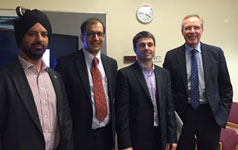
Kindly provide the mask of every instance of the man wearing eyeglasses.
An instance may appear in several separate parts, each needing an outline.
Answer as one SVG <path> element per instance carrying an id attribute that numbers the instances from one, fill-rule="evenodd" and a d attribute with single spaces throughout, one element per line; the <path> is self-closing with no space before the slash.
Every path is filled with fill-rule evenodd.
<path id="1" fill-rule="evenodd" d="M 57 61 L 55 68 L 62 76 L 64 80 L 68 96 L 72 114 L 75 146 L 75 150 L 110 150 L 114 149 L 115 122 L 114 106 L 113 108 L 114 98 L 114 94 L 116 82 L 117 66 L 117 62 L 113 59 L 107 56 L 103 55 L 100 51 L 103 45 L 105 38 L 105 28 L 102 22 L 98 19 L 94 18 L 90 18 L 83 22 L 81 26 L 81 40 L 83 43 L 83 48 L 77 52 L 64 57 L 60 57 Z"/>

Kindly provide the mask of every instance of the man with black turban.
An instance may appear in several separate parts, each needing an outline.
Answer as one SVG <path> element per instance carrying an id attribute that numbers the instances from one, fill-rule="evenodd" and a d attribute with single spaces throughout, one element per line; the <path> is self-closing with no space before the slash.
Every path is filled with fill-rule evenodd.
<path id="1" fill-rule="evenodd" d="M 68 101 L 61 76 L 58 73 L 47 67 L 42 59 L 42 56 L 47 48 L 52 30 L 48 17 L 42 12 L 36 9 L 32 10 L 28 10 L 21 16 L 14 21 L 15 37 L 20 50 L 19 55 L 14 62 L 0 69 L 0 87 L 1 91 L 0 98 L 0 150 L 71 150 L 72 148 L 71 136 L 72 132 L 72 123 L 68 105 Z"/>

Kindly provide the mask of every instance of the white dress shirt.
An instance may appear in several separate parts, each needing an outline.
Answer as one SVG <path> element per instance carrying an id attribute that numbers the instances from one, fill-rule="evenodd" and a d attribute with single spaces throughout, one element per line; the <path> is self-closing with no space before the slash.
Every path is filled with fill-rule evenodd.
<path id="1" fill-rule="evenodd" d="M 110 119 L 109 117 L 110 113 L 109 108 L 109 101 L 108 90 L 107 79 L 104 68 L 102 62 L 101 58 L 101 54 L 99 50 L 99 52 L 96 57 L 97 57 L 99 61 L 98 66 L 98 68 L 101 74 L 102 78 L 102 79 L 104 90 L 106 97 L 107 106 L 108 114 L 104 121 L 102 123 L 96 116 L 96 110 L 94 97 L 93 82 L 91 73 L 92 63 L 94 56 L 85 49 L 83 49 L 84 54 L 87 67 L 90 88 L 91 98 L 93 113 L 92 129 L 95 129 L 100 128 L 105 126 L 109 123 Z"/>

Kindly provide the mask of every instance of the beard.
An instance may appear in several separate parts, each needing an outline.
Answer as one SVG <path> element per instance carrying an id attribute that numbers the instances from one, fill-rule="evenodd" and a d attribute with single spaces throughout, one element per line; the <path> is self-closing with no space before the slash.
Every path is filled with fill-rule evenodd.
<path id="1" fill-rule="evenodd" d="M 43 55 L 46 50 L 46 48 L 44 44 L 39 43 L 35 42 L 37 43 L 34 43 L 29 46 L 24 43 L 22 43 L 21 49 L 24 54 L 30 58 L 34 60 L 38 60 L 38 59 L 42 58 Z M 41 45 L 41 48 L 36 48 L 35 46 L 37 45 Z"/>

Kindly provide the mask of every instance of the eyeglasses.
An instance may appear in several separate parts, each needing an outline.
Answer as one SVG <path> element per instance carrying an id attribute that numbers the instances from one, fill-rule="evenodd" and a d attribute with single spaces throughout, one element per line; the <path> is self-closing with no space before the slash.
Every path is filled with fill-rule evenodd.
<path id="1" fill-rule="evenodd" d="M 101 32 L 85 32 L 84 35 L 90 38 L 97 36 L 96 35 L 100 38 L 101 38 L 105 36 L 105 34 Z"/>

